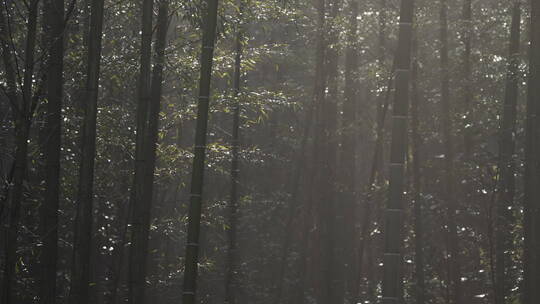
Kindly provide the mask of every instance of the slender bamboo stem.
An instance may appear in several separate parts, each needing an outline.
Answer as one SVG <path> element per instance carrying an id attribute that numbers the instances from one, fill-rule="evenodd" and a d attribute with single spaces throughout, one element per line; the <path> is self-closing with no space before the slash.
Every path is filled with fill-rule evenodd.
<path id="1" fill-rule="evenodd" d="M 206 15 L 202 43 L 201 68 L 199 86 L 199 99 L 197 113 L 193 168 L 192 173 L 190 199 L 187 242 L 186 247 L 184 280 L 183 299 L 183 304 L 194 304 L 196 297 L 196 283 L 197 277 L 200 227 L 201 213 L 202 209 L 203 179 L 204 174 L 206 142 L 210 93 L 211 93 L 210 86 L 211 79 L 214 47 L 216 35 L 218 0 L 206 0 Z"/>

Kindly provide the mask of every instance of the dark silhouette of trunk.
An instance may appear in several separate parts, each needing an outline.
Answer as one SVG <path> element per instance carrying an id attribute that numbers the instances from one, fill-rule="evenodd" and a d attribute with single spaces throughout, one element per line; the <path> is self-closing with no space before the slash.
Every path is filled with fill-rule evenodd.
<path id="1" fill-rule="evenodd" d="M 472 139 L 472 131 L 471 124 L 473 115 L 473 111 L 471 103 L 472 102 L 471 55 L 471 42 L 472 20 L 472 0 L 463 0 L 462 15 L 462 33 L 464 50 L 463 57 L 463 72 L 462 79 L 463 97 L 465 114 L 464 117 L 464 151 L 466 159 L 470 159 L 473 142 Z"/>
<path id="2" fill-rule="evenodd" d="M 421 164 L 420 151 L 422 143 L 419 127 L 420 126 L 419 113 L 420 96 L 418 87 L 419 83 L 419 69 L 418 38 L 415 30 L 413 41 L 413 58 L 411 76 L 411 125 L 412 175 L 412 196 L 414 204 L 414 220 L 413 227 L 414 231 L 415 255 L 415 287 L 416 304 L 425 304 L 425 285 L 424 262 L 424 255 L 423 251 L 424 245 L 423 216 L 423 206 L 421 192 L 421 185 L 422 181 L 421 174 Z"/>
<path id="3" fill-rule="evenodd" d="M 5 261 L 3 267 L 3 276 L 1 294 L 2 303 L 11 303 L 13 296 L 13 289 L 15 286 L 15 271 L 17 260 L 16 256 L 17 244 L 17 237 L 20 219 L 20 214 L 21 202 L 23 194 L 23 182 L 26 170 L 27 146 L 26 141 L 23 143 L 17 140 L 15 159 L 14 163 L 10 164 L 5 181 L 6 185 L 2 190 L 6 191 L 6 195 L 5 199 L 9 199 L 7 208 L 8 216 L 5 250 Z M 25 118 L 21 107 L 25 106 L 24 99 L 22 105 L 19 105 L 19 97 L 13 60 L 14 56 L 9 36 L 8 19 L 4 14 L 9 11 L 3 7 L 7 4 L 3 2 L 0 13 L 0 42 L 2 45 L 2 55 L 5 78 L 6 86 L 4 92 L 10 104 L 12 113 L 16 120 L 16 124 L 15 135 L 18 140 L 24 130 Z M 0 207 L 0 219 L 4 218 L 3 214 L 5 203 L 3 198 Z M 12 178 L 14 183 L 11 189 L 9 184 Z"/>
<path id="4" fill-rule="evenodd" d="M 233 109 L 232 142 L 231 178 L 229 214 L 229 219 L 230 223 L 228 233 L 228 261 L 227 270 L 225 281 L 225 302 L 229 304 L 236 304 L 237 300 L 237 291 L 239 287 L 238 274 L 238 266 L 237 237 L 238 208 L 239 174 L 240 126 L 240 103 L 241 79 L 242 40 L 243 35 L 242 31 L 243 5 L 242 0 L 239 0 L 239 11 L 236 31 L 235 52 L 235 57 L 233 81 L 233 96 L 234 100 Z"/>
<path id="5" fill-rule="evenodd" d="M 383 138 L 384 122 L 390 98 L 390 88 L 393 83 L 393 79 L 392 75 L 388 75 L 388 86 L 385 94 L 381 93 L 378 97 L 379 103 L 377 107 L 377 128 L 375 150 L 373 157 L 374 164 L 372 166 L 370 176 L 370 180 L 373 180 L 368 184 L 371 188 L 372 183 L 376 181 L 377 175 L 382 166 L 383 152 Z M 386 0 L 381 0 L 380 4 L 379 17 L 378 49 L 378 67 L 381 72 L 385 71 L 386 49 L 387 49 L 386 42 L 387 35 L 386 31 L 387 23 L 387 5 Z M 395 67 L 392 65 L 392 74 Z M 382 124 L 378 123 L 382 120 Z"/>
<path id="6" fill-rule="evenodd" d="M 153 185 L 148 185 L 146 175 L 150 168 L 149 163 L 147 148 L 151 144 L 147 142 L 147 132 L 149 121 L 150 88 L 151 74 L 151 46 L 152 34 L 153 0 L 143 0 L 141 8 L 142 12 L 141 27 L 140 66 L 138 88 L 136 122 L 137 120 L 134 178 L 133 187 L 131 191 L 130 203 L 132 212 L 131 217 L 131 243 L 128 262 L 129 268 L 128 291 L 128 303 L 133 304 L 143 303 L 146 284 L 145 280 L 147 267 L 146 262 L 148 247 L 148 240 L 152 194 Z"/>
<path id="7" fill-rule="evenodd" d="M 206 11 L 204 29 L 202 41 L 201 66 L 199 85 L 199 97 L 197 113 L 193 166 L 192 173 L 190 197 L 190 204 L 188 214 L 188 231 L 186 249 L 183 294 L 183 304 L 194 304 L 196 297 L 197 265 L 198 261 L 199 243 L 200 225 L 202 206 L 202 194 L 203 194 L 206 141 L 210 95 L 211 93 L 210 86 L 212 73 L 213 53 L 216 36 L 217 13 L 218 7 L 218 0 L 206 0 Z"/>
<path id="8" fill-rule="evenodd" d="M 149 115 L 147 137 L 147 142 L 146 152 L 149 165 L 146 174 L 146 183 L 153 184 L 154 171 L 156 159 L 156 146 L 158 141 L 159 119 L 159 115 L 161 108 L 161 99 L 163 84 L 163 72 L 165 64 L 165 52 L 167 41 L 167 35 L 169 24 L 169 0 L 160 0 L 158 9 L 157 26 L 155 44 L 155 59 L 152 72 L 151 95 L 149 110 Z M 148 199 L 152 198 L 147 192 Z"/>
<path id="9" fill-rule="evenodd" d="M 525 156 L 524 197 L 524 283 L 523 288 L 524 304 L 534 304 L 540 302 L 540 258 L 540 223 L 539 219 L 540 215 L 540 141 L 540 98 L 540 1 L 532 0 L 531 3 L 529 65 L 526 129 Z"/>
<path id="10" fill-rule="evenodd" d="M 339 99 L 339 56 L 341 51 L 339 44 L 339 14 L 342 4 L 342 0 L 332 0 L 328 6 L 329 13 L 328 32 L 328 45 L 325 65 L 328 87 L 328 97 L 325 101 L 323 113 L 325 128 L 324 132 L 325 136 L 326 161 L 324 169 L 325 171 L 323 183 L 326 190 L 324 192 L 326 196 L 324 204 L 326 204 L 328 210 L 327 215 L 328 234 L 325 243 L 327 254 L 326 261 L 328 272 L 327 284 L 328 294 L 327 303 L 343 303 L 345 294 L 345 254 L 344 247 L 347 242 L 345 233 L 344 210 L 343 201 L 335 197 L 338 193 L 337 188 L 337 149 L 339 142 L 337 135 L 337 130 L 338 108 L 337 103 Z"/>
<path id="11" fill-rule="evenodd" d="M 148 260 L 148 255 L 149 247 L 148 243 L 150 220 L 151 209 L 153 201 L 160 201 L 155 194 L 154 175 L 156 164 L 156 153 L 159 131 L 159 115 L 161 108 L 161 99 L 163 84 L 163 72 L 165 64 L 165 52 L 169 22 L 168 17 L 169 11 L 169 0 L 159 0 L 156 35 L 154 47 L 155 53 L 155 58 L 152 73 L 150 100 L 148 118 L 147 133 L 145 137 L 145 147 L 144 151 L 147 162 L 144 172 L 144 181 L 145 187 L 142 198 L 144 202 L 150 202 L 145 205 L 145 211 L 147 218 L 145 220 L 146 227 L 144 233 L 146 237 L 145 254 L 141 255 L 141 259 Z M 143 292 L 144 302 L 148 302 L 150 296 Z M 145 280 L 148 270 L 144 268 Z"/>
<path id="12" fill-rule="evenodd" d="M 41 255 L 40 294 L 40 304 L 52 304 L 56 302 L 56 276 L 58 252 L 58 216 L 60 180 L 61 114 L 63 91 L 63 66 L 64 44 L 64 0 L 45 0 L 44 9 L 44 18 L 46 35 L 49 44 L 47 60 L 46 91 L 46 118 L 43 132 L 44 136 L 44 150 L 45 164 L 44 168 L 45 182 L 44 200 L 40 208 L 41 240 L 43 244 Z"/>
<path id="13" fill-rule="evenodd" d="M 342 192 L 341 202 L 336 204 L 338 214 L 342 214 L 345 225 L 346 234 L 352 236 L 356 235 L 355 225 L 357 208 L 356 207 L 356 144 L 357 135 L 356 120 L 358 93 L 358 45 L 357 41 L 358 21 L 358 1 L 351 0 L 348 7 L 349 15 L 347 35 L 347 48 L 345 51 L 345 80 L 343 110 L 342 120 L 341 149 L 341 155 L 340 159 Z M 362 263 L 358 259 L 356 248 L 356 242 L 350 241 L 346 243 L 344 250 L 345 255 L 344 258 L 347 264 L 346 273 L 347 291 L 352 301 L 355 301 L 358 294 L 357 274 L 358 263 Z"/>
<path id="14" fill-rule="evenodd" d="M 461 274 L 459 260 L 459 253 L 456 220 L 457 201 L 455 195 L 454 153 L 452 129 L 452 120 L 453 114 L 450 103 L 449 90 L 448 33 L 447 16 L 448 9 L 447 0 L 441 0 L 440 21 L 440 36 L 441 46 L 440 53 L 441 75 L 441 113 L 442 129 L 445 155 L 444 160 L 444 179 L 445 195 L 444 199 L 447 207 L 447 220 L 446 227 L 447 231 L 448 267 L 448 274 L 451 298 L 453 304 L 459 304 L 462 296 L 460 287 Z"/>
<path id="15" fill-rule="evenodd" d="M 399 34 L 396 55 L 396 72 L 395 89 L 393 105 L 393 115 L 391 147 L 390 155 L 388 200 L 385 215 L 384 245 L 385 249 L 383 259 L 384 266 L 383 274 L 382 293 L 383 303 L 401 303 L 403 295 L 402 270 L 403 220 L 403 204 L 405 155 L 407 150 L 407 126 L 411 56 L 412 25 L 414 12 L 414 0 L 401 0 Z"/>
<path id="16" fill-rule="evenodd" d="M 510 291 L 508 287 L 512 284 L 513 277 L 510 272 L 512 259 L 511 254 L 513 248 L 511 232 L 514 221 L 513 217 L 515 190 L 515 170 L 516 166 L 514 161 L 515 145 L 514 135 L 516 131 L 516 123 L 519 75 L 521 10 L 520 1 L 514 1 L 512 11 L 512 19 L 509 42 L 509 49 L 506 84 L 504 102 L 500 124 L 499 165 L 499 194 L 496 208 L 497 212 L 495 223 L 496 238 L 495 247 L 496 255 L 494 291 L 495 298 L 495 304 L 504 304 L 506 296 L 508 296 Z"/>
<path id="17" fill-rule="evenodd" d="M 34 55 L 36 40 L 36 35 L 38 8 L 39 0 L 32 0 L 29 4 L 28 10 L 27 33 L 25 44 L 25 60 L 22 90 L 22 96 L 17 94 L 15 71 L 13 65 L 13 55 L 7 32 L 8 24 L 3 12 L 0 12 L 0 31 L 5 71 L 7 87 L 6 91 L 16 118 L 15 124 L 16 134 L 16 148 L 11 190 L 8 187 L 9 205 L 8 226 L 6 244 L 6 254 L 4 264 L 4 276 L 0 293 L 0 302 L 8 304 L 16 302 L 12 295 L 15 287 L 15 272 L 17 261 L 17 250 L 18 246 L 17 239 L 20 222 L 21 203 L 23 199 L 24 183 L 26 176 L 28 156 L 28 143 L 30 123 L 33 112 L 32 107 L 32 80 L 34 72 Z"/>
<path id="18" fill-rule="evenodd" d="M 326 92 L 326 83 L 327 79 L 326 60 L 328 48 L 328 28 L 326 4 L 327 0 L 319 0 L 314 3 L 316 11 L 317 28 L 316 35 L 315 73 L 314 92 L 314 101 L 317 106 L 315 113 L 315 125 L 313 143 L 313 162 L 314 187 L 309 188 L 311 200 L 314 205 L 315 219 L 315 231 L 313 245 L 319 249 L 311 252 L 313 274 L 312 278 L 315 297 L 319 303 L 328 303 L 330 292 L 329 288 L 330 270 L 330 255 L 329 240 L 331 236 L 330 232 L 334 219 L 333 203 L 327 178 L 331 173 L 328 166 L 328 144 L 327 121 L 328 100 Z"/>
<path id="19" fill-rule="evenodd" d="M 80 161 L 76 219 L 75 226 L 73 256 L 71 274 L 71 284 L 69 298 L 70 304 L 89 304 L 90 258 L 92 238 L 92 220 L 94 165 L 96 150 L 96 127 L 98 92 L 100 71 L 102 30 L 104 6 L 104 0 L 93 0 L 91 4 L 91 15 L 88 45 L 86 85 L 84 95 L 84 118 L 82 130 L 82 152 Z"/>

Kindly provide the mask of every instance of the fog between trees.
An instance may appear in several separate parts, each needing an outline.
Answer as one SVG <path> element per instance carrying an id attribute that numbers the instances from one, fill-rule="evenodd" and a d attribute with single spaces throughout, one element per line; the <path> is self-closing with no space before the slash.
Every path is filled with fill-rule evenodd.
<path id="1" fill-rule="evenodd" d="M 540 304 L 540 0 L 139 0 L 0 0 L 0 303 L 5 304 L 167 304 L 171 303 L 284 304 L 444 304 Z"/>

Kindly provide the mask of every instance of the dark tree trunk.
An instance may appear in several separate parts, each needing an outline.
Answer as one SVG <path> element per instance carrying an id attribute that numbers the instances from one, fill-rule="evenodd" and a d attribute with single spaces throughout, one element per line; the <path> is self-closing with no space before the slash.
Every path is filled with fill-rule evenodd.
<path id="1" fill-rule="evenodd" d="M 211 91 L 210 88 L 212 72 L 213 53 L 216 36 L 217 13 L 218 7 L 218 0 L 206 0 L 206 9 L 205 22 L 202 42 L 201 67 L 199 86 L 199 98 L 198 105 L 193 164 L 191 184 L 190 199 L 187 242 L 186 246 L 185 265 L 183 296 L 183 304 L 194 304 L 196 297 L 197 265 L 198 261 L 200 225 L 202 204 L 202 199 L 204 180 L 205 155 L 209 105 Z"/>
<path id="2" fill-rule="evenodd" d="M 87 75 L 84 99 L 84 118 L 82 130 L 82 153 L 80 161 L 76 219 L 75 226 L 73 256 L 71 274 L 71 285 L 69 299 L 70 304 L 89 304 L 90 259 L 92 238 L 92 216 L 94 169 L 94 163 L 96 151 L 96 126 L 97 108 L 101 55 L 101 44 L 104 4 L 104 0 L 93 0 L 91 4 L 90 28 L 88 42 Z"/>
<path id="3" fill-rule="evenodd" d="M 16 136 L 16 148 L 13 172 L 12 186 L 8 190 L 9 204 L 8 227 L 6 243 L 6 254 L 4 264 L 4 276 L 0 293 L 0 302 L 8 304 L 17 302 L 13 296 L 15 285 L 15 272 L 17 261 L 17 239 L 20 222 L 21 203 L 23 199 L 24 183 L 26 178 L 30 122 L 32 115 L 32 80 L 34 72 L 34 53 L 35 49 L 38 7 L 39 0 L 32 0 L 29 5 L 25 51 L 25 66 L 22 90 L 22 97 L 17 93 L 15 73 L 13 66 L 13 55 L 9 41 L 8 43 L 7 21 L 2 11 L 0 15 L 0 31 L 4 63 L 7 81 L 7 96 L 12 106 L 12 111 L 16 118 L 15 126 Z"/>
<path id="4" fill-rule="evenodd" d="M 535 0 L 531 0 L 529 68 L 526 128 L 524 192 L 524 283 L 523 288 L 524 304 L 535 304 L 540 302 L 540 261 L 540 152 L 540 39 L 540 1 Z"/>
<path id="5" fill-rule="evenodd" d="M 147 147 L 151 144 L 146 142 L 149 116 L 151 69 L 151 50 L 152 30 L 153 8 L 153 0 L 143 0 L 141 8 L 142 10 L 142 21 L 140 57 L 140 70 L 139 72 L 137 112 L 136 117 L 137 122 L 134 181 L 131 196 L 132 213 L 131 216 L 131 246 L 129 252 L 129 259 L 128 302 L 131 304 L 143 303 L 146 284 L 145 277 L 146 279 L 149 225 L 150 221 L 150 212 L 152 200 L 152 193 L 146 193 L 146 191 L 152 191 L 153 185 L 146 185 L 146 175 L 149 168 L 147 156 Z"/>
<path id="6" fill-rule="evenodd" d="M 330 211 L 326 213 L 328 218 L 327 223 L 328 231 L 325 243 L 327 253 L 326 264 L 328 269 L 327 287 L 327 303 L 343 303 L 345 294 L 345 253 L 344 249 L 346 242 L 344 215 L 344 206 L 343 201 L 337 198 L 337 156 L 339 140 L 337 136 L 338 104 L 339 96 L 339 56 L 341 51 L 339 44 L 339 14 L 342 4 L 342 0 L 333 0 L 328 3 L 329 16 L 328 25 L 328 45 L 325 65 L 328 87 L 328 97 L 325 101 L 323 109 L 326 158 L 324 170 L 324 188 L 326 209 Z"/>
<path id="7" fill-rule="evenodd" d="M 311 251 L 313 275 L 312 277 L 314 292 L 314 296 L 319 303 L 327 303 L 329 299 L 329 281 L 330 271 L 328 263 L 329 257 L 329 252 L 328 241 L 330 237 L 329 231 L 333 220 L 333 202 L 329 196 L 329 186 L 326 179 L 328 172 L 327 162 L 326 159 L 328 150 L 326 146 L 327 139 L 326 128 L 326 113 L 328 101 L 326 91 L 326 58 L 328 46 L 326 7 L 327 0 L 316 0 L 314 4 L 316 11 L 316 41 L 315 62 L 314 101 L 316 105 L 313 145 L 313 153 L 314 157 L 313 162 L 314 187 L 309 188 L 311 197 L 310 201 L 314 204 L 315 218 L 315 224 L 314 245 L 319 249 L 315 251 Z"/>
<path id="8" fill-rule="evenodd" d="M 343 221 L 346 225 L 345 230 L 347 235 L 354 237 L 356 233 L 355 225 L 357 208 L 356 181 L 356 144 L 357 134 L 356 123 L 357 103 L 359 94 L 358 89 L 359 82 L 358 79 L 359 74 L 358 61 L 358 22 L 359 4 L 357 0 L 353 0 L 349 2 L 348 13 L 347 48 L 345 51 L 345 80 L 342 123 L 340 167 L 342 172 L 340 184 L 343 191 L 341 199 L 341 203 L 336 204 L 337 210 L 343 217 Z M 350 300 L 356 302 L 358 294 L 358 284 L 357 279 L 359 275 L 357 272 L 359 263 L 357 247 L 355 241 L 349 241 L 343 250 L 345 254 L 344 258 L 347 264 L 346 273 L 347 290 Z"/>
<path id="9" fill-rule="evenodd" d="M 420 97 L 418 85 L 419 85 L 419 69 L 418 38 L 415 31 L 413 41 L 413 57 L 411 76 L 411 128 L 412 172 L 413 177 L 412 188 L 412 196 L 414 204 L 414 220 L 413 227 L 414 231 L 415 255 L 415 288 L 416 304 L 425 304 L 425 295 L 424 250 L 423 205 L 421 191 L 421 185 L 422 181 L 421 172 L 421 164 L 420 151 L 422 143 L 419 127 L 420 127 L 419 111 Z"/>
<path id="10" fill-rule="evenodd" d="M 382 167 L 383 151 L 383 143 L 384 133 L 383 135 L 386 114 L 390 98 L 390 88 L 393 84 L 393 75 L 388 75 L 387 88 L 385 94 L 380 93 L 378 97 L 377 116 L 377 125 L 375 149 L 373 157 L 373 161 L 371 170 L 369 187 L 373 186 L 373 183 L 376 182 L 377 176 Z M 387 4 L 386 0 L 381 0 L 380 4 L 379 17 L 378 49 L 378 68 L 381 74 L 385 76 L 386 68 L 386 51 L 387 47 L 386 44 L 387 34 L 386 30 L 387 26 Z M 392 74 L 395 67 L 396 66 L 392 66 Z M 386 79 L 383 77 L 382 85 Z"/>
<path id="11" fill-rule="evenodd" d="M 393 105 L 393 118 L 389 173 L 390 174 L 387 206 L 385 213 L 385 229 L 384 233 L 385 245 L 382 291 L 383 303 L 401 303 L 403 295 L 402 268 L 402 259 L 403 233 L 404 177 L 405 157 L 407 149 L 407 124 L 409 96 L 412 26 L 414 11 L 414 0 L 401 0 L 400 23 L 397 49 L 396 54 L 396 68 L 395 93 Z"/>
<path id="12" fill-rule="evenodd" d="M 15 271 L 17 260 L 16 254 L 17 246 L 17 237 L 20 219 L 20 214 L 21 202 L 23 194 L 23 184 L 26 168 L 27 147 L 25 139 L 24 143 L 17 141 L 15 161 L 8 170 L 5 183 L 6 198 L 9 204 L 6 208 L 3 201 L 0 206 L 0 218 L 3 218 L 4 207 L 8 212 L 7 218 L 8 222 L 6 236 L 5 260 L 3 266 L 4 274 L 3 272 L 1 295 L 1 302 L 10 304 L 13 300 L 13 289 L 15 286 Z M 19 97 L 16 78 L 16 73 L 13 63 L 14 56 L 10 40 L 8 18 L 5 14 L 10 12 L 5 1 L 1 4 L 0 19 L 0 41 L 2 49 L 2 55 L 5 78 L 6 85 L 5 90 L 5 94 L 10 105 L 12 114 L 16 120 L 15 136 L 18 138 L 24 130 L 20 122 L 24 123 L 25 118 L 19 103 Z M 9 184 L 12 178 L 15 185 L 10 187 Z M 22 105 L 24 108 L 24 101 Z"/>
<path id="13" fill-rule="evenodd" d="M 163 73 L 165 65 L 165 53 L 167 42 L 167 34 L 169 26 L 169 0 L 160 0 L 158 9 L 156 37 L 154 46 L 155 50 L 155 59 L 152 74 L 148 123 L 147 133 L 145 139 L 145 151 L 147 162 L 147 167 L 145 170 L 145 182 L 146 188 L 144 192 L 144 201 L 163 201 L 157 199 L 157 195 L 155 189 L 157 185 L 154 185 L 154 175 L 156 164 L 156 151 L 158 142 L 159 128 L 159 116 L 161 109 L 161 100 L 163 88 Z M 144 212 L 151 215 L 151 203 Z M 148 230 L 150 223 L 148 220 Z M 145 256 L 145 261 L 149 258 Z M 146 299 L 149 300 L 147 294 Z"/>
<path id="14" fill-rule="evenodd" d="M 459 304 L 462 297 L 460 285 L 461 285 L 461 277 L 456 219 L 457 201 L 455 195 L 454 153 L 453 139 L 452 130 L 453 130 L 452 123 L 453 112 L 450 104 L 449 87 L 448 37 L 448 30 L 447 17 L 448 7 L 447 0 L 441 0 L 440 21 L 440 35 L 441 47 L 440 52 L 441 74 L 441 113 L 442 129 L 445 155 L 444 160 L 444 166 L 445 170 L 444 177 L 445 195 L 444 199 L 447 206 L 447 221 L 446 225 L 447 235 L 447 245 L 449 254 L 448 261 L 448 274 L 452 303 Z"/>
<path id="15" fill-rule="evenodd" d="M 63 93 L 63 66 L 64 44 L 64 0 L 45 0 L 45 30 L 49 45 L 47 58 L 46 93 L 47 98 L 45 127 L 43 131 L 44 139 L 44 149 L 45 165 L 44 169 L 45 179 L 45 187 L 44 200 L 40 208 L 41 222 L 41 237 L 43 244 L 41 255 L 40 294 L 40 304 L 52 304 L 56 302 L 56 278 L 58 251 L 58 217 L 60 182 L 60 168 L 61 126 L 61 113 Z"/>

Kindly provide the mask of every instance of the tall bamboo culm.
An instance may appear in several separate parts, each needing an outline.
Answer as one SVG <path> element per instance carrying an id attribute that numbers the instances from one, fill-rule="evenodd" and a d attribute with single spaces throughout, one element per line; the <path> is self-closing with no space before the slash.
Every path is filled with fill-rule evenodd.
<path id="1" fill-rule="evenodd" d="M 141 24 L 140 64 L 138 86 L 136 121 L 137 125 L 135 155 L 135 162 L 133 186 L 130 195 L 130 209 L 129 213 L 131 226 L 131 245 L 129 251 L 128 304 L 138 304 L 144 302 L 144 297 L 146 269 L 146 254 L 148 246 L 148 227 L 150 219 L 148 210 L 152 200 L 147 200 L 145 191 L 149 191 L 146 186 L 145 173 L 148 161 L 146 151 L 146 144 L 145 140 L 148 124 L 148 117 L 150 98 L 151 64 L 151 51 L 152 29 L 153 10 L 154 0 L 142 0 L 141 5 L 142 14 Z"/>
<path id="2" fill-rule="evenodd" d="M 188 230 L 185 259 L 184 285 L 183 288 L 183 304 L 195 304 L 196 292 L 197 269 L 199 246 L 200 223 L 202 207 L 202 198 L 206 143 L 210 94 L 210 86 L 212 69 L 214 45 L 216 36 L 216 26 L 217 20 L 218 0 L 206 0 L 206 12 L 205 23 L 202 42 L 201 65 L 197 114 L 194 154 L 191 184 L 190 199 L 190 204 L 188 214 Z"/>
<path id="3" fill-rule="evenodd" d="M 60 170 L 62 123 L 62 105 L 64 80 L 63 75 L 64 67 L 63 63 L 65 30 L 64 0 L 47 0 L 43 2 L 45 36 L 48 41 L 48 53 L 46 57 L 47 66 L 46 79 L 46 119 L 43 134 L 47 138 L 42 144 L 44 155 L 44 164 L 43 171 L 45 178 L 45 185 L 43 201 L 40 207 L 40 231 L 43 244 L 41 248 L 39 285 L 40 289 L 40 304 L 52 304 L 56 302 L 56 275 L 58 260 L 58 223 L 60 192 Z"/>
<path id="4" fill-rule="evenodd" d="M 94 0 L 91 4 L 91 11 L 87 60 L 87 68 L 84 107 L 84 118 L 81 137 L 82 147 L 79 171 L 77 206 L 75 226 L 71 284 L 69 298 L 69 304 L 89 304 L 90 257 L 92 222 L 93 189 L 94 175 L 94 165 L 96 150 L 96 128 L 99 76 L 100 72 L 102 32 L 104 5 L 104 0 Z"/>
<path id="5" fill-rule="evenodd" d="M 401 0 L 398 43 L 395 61 L 396 65 L 395 93 L 393 102 L 392 131 L 389 172 L 390 173 L 388 199 L 385 214 L 384 248 L 382 296 L 383 304 L 395 304 L 402 303 L 403 294 L 402 269 L 403 223 L 403 201 L 405 156 L 407 149 L 407 129 L 411 56 L 412 26 L 414 11 L 414 0 Z"/>
<path id="6" fill-rule="evenodd" d="M 540 302 L 540 264 L 540 221 L 538 218 L 540 214 L 540 124 L 539 120 L 540 118 L 540 0 L 530 0 L 530 40 L 527 108 L 525 153 L 524 198 L 524 265 L 523 304 L 535 304 Z"/>
<path id="7" fill-rule="evenodd" d="M 446 226 L 448 258 L 448 278 L 450 289 L 450 303 L 456 304 L 460 304 L 463 297 L 461 290 L 461 275 L 459 255 L 459 242 L 457 230 L 456 217 L 456 212 L 458 208 L 455 192 L 456 191 L 454 161 L 455 156 L 454 149 L 453 122 L 453 109 L 450 99 L 449 47 L 448 36 L 448 4 L 447 0 L 440 0 L 440 52 L 441 84 L 441 121 L 445 154 L 444 161 L 444 174 L 443 178 L 445 185 L 444 199 L 446 204 L 447 214 Z"/>

